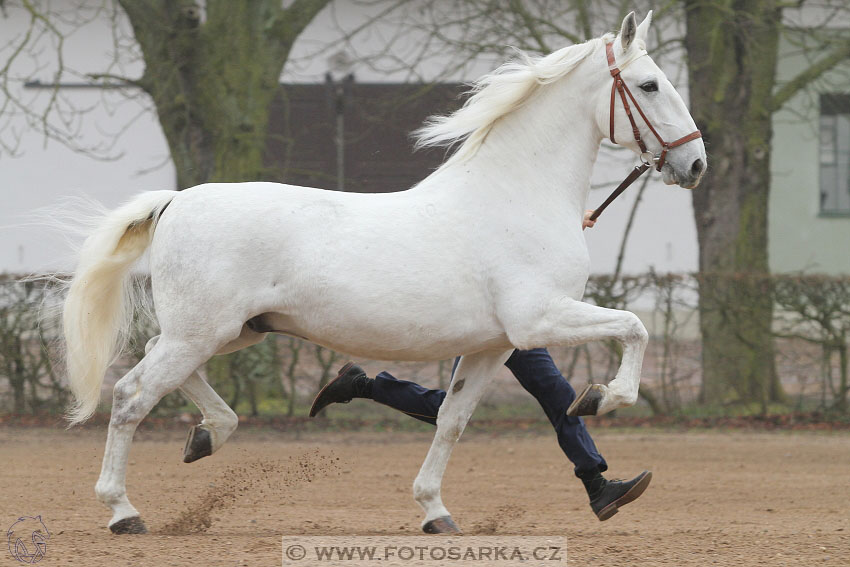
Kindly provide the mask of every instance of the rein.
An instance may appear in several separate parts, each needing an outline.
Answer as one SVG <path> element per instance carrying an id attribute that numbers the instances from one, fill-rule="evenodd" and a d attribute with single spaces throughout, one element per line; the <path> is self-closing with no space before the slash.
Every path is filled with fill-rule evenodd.
<path id="1" fill-rule="evenodd" d="M 634 137 L 641 151 L 640 159 L 642 163 L 633 170 L 626 178 L 593 213 L 589 218 L 595 221 L 607 207 L 612 202 L 647 170 L 652 164 L 656 164 L 656 170 L 660 172 L 665 162 L 667 152 L 671 149 L 701 137 L 701 132 L 697 130 L 672 142 L 665 142 L 648 119 L 630 90 L 621 77 L 621 70 L 617 67 L 612 43 L 606 43 L 606 53 L 610 70 L 613 80 L 611 92 L 609 122 L 609 137 L 611 142 L 616 144 L 614 132 L 614 119 L 616 96 L 619 93 L 626 114 L 631 124 Z M 647 148 L 642 138 L 629 103 L 629 99 L 645 123 L 661 145 L 661 152 L 657 155 L 653 155 Z"/>

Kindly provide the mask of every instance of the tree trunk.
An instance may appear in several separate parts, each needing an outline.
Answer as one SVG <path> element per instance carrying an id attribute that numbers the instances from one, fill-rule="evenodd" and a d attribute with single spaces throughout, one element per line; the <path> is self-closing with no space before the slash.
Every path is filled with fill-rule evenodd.
<path id="1" fill-rule="evenodd" d="M 781 11 L 774 1 L 721 3 L 686 0 L 687 33 L 685 43 L 688 55 L 691 107 L 711 156 L 711 169 L 693 197 L 700 253 L 700 324 L 702 333 L 703 399 L 708 403 L 757 402 L 765 411 L 769 402 L 785 399 L 776 373 L 771 328 L 773 308 L 769 293 L 763 291 L 768 272 L 767 219 L 770 180 L 771 118 L 771 96 L 775 79 Z"/>
<path id="2" fill-rule="evenodd" d="M 839 387 L 834 397 L 833 409 L 842 413 L 846 413 L 848 409 L 847 404 L 847 396 L 850 385 L 848 382 L 848 351 L 846 337 L 841 336 L 838 343 L 839 361 Z"/>
<path id="3" fill-rule="evenodd" d="M 8 377 L 13 393 L 14 413 L 23 414 L 27 412 L 25 388 L 26 378 L 26 370 L 23 360 L 25 347 L 19 335 L 12 339 L 12 349 L 9 355 L 12 360 L 11 371 Z"/>
<path id="4" fill-rule="evenodd" d="M 279 88 L 279 78 L 292 45 L 299 34 L 330 0 L 293 0 L 285 10 L 280 0 L 254 0 L 247 2 L 208 0 L 205 4 L 206 19 L 195 0 L 119 0 L 129 18 L 146 63 L 145 73 L 137 82 L 153 99 L 177 172 L 177 188 L 181 189 L 206 182 L 260 180 L 272 177 L 262 166 L 271 103 Z"/>
<path id="5" fill-rule="evenodd" d="M 289 391 L 288 390 L 289 397 L 287 407 L 287 417 L 294 417 L 297 392 L 297 368 L 299 360 L 300 350 L 302 346 L 300 339 L 288 338 L 289 344 L 290 360 L 288 365 L 286 374 L 288 379 Z"/>

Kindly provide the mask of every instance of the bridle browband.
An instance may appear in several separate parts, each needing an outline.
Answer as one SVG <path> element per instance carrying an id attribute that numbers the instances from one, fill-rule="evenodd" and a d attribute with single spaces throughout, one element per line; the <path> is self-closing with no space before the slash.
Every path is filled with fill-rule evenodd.
<path id="1" fill-rule="evenodd" d="M 619 93 L 624 109 L 632 127 L 633 134 L 641 152 L 641 165 L 635 167 L 629 175 L 595 211 L 591 216 L 589 220 L 596 220 L 607 206 L 650 167 L 654 163 L 659 173 L 665 162 L 666 156 L 669 150 L 702 137 L 701 132 L 697 130 L 672 142 L 665 142 L 648 119 L 635 98 L 621 77 L 621 70 L 617 67 L 612 43 L 608 42 L 606 46 L 606 53 L 610 72 L 613 79 L 610 102 L 609 125 L 609 138 L 612 143 L 616 143 L 614 131 L 614 119 L 616 96 Z M 660 153 L 656 156 L 649 152 L 642 138 L 631 109 L 633 104 L 646 125 L 662 146 Z M 628 103 L 631 98 L 632 105 Z"/>

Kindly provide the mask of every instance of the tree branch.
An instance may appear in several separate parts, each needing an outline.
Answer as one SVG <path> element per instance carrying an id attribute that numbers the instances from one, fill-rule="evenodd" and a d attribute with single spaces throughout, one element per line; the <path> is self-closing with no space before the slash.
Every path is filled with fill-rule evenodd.
<path id="1" fill-rule="evenodd" d="M 278 27 L 278 39 L 286 44 L 290 45 L 294 40 L 315 17 L 320 12 L 329 4 L 331 0 L 295 0 L 290 6 L 283 11 L 283 16 Z"/>
<path id="2" fill-rule="evenodd" d="M 825 57 L 802 72 L 782 86 L 773 96 L 770 103 L 770 109 L 773 111 L 779 110 L 785 103 L 802 89 L 825 73 L 829 71 L 839 64 L 850 58 L 850 41 L 844 41 L 838 47 Z"/>
<path id="3" fill-rule="evenodd" d="M 130 79 L 130 78 L 110 73 L 90 73 L 86 75 L 93 81 L 102 81 L 107 79 L 124 84 L 121 86 L 132 86 L 142 88 L 141 79 Z"/>
<path id="4" fill-rule="evenodd" d="M 511 0 L 510 4 L 511 10 L 521 18 L 530 36 L 536 43 L 540 52 L 544 54 L 548 54 L 552 51 L 549 47 L 537 28 L 536 25 L 535 19 L 523 6 L 520 0 Z"/>
<path id="5" fill-rule="evenodd" d="M 585 40 L 588 40 L 592 38 L 592 29 L 587 4 L 585 0 L 575 0 L 574 3 L 578 13 L 578 24 L 580 27 Z"/>
<path id="6" fill-rule="evenodd" d="M 629 235 L 632 229 L 638 207 L 651 177 L 647 175 L 642 182 L 631 210 L 626 225 L 621 242 L 619 251 L 616 262 L 613 279 L 617 280 L 621 272 L 624 257 Z"/>

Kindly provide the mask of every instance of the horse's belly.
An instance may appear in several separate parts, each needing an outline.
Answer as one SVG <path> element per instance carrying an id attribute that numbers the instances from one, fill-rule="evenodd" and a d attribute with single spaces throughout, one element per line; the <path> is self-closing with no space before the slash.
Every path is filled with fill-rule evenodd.
<path id="1" fill-rule="evenodd" d="M 352 310 L 330 303 L 327 309 L 313 310 L 307 315 L 276 313 L 265 313 L 260 319 L 266 327 L 261 330 L 297 336 L 338 351 L 357 356 L 385 360 L 426 360 L 447 359 L 461 354 L 490 349 L 511 348 L 504 330 L 497 322 L 464 309 L 454 309 L 448 305 L 436 306 L 427 314 L 415 308 L 402 312 L 392 309 L 372 308 L 367 314 L 360 310 Z"/>

